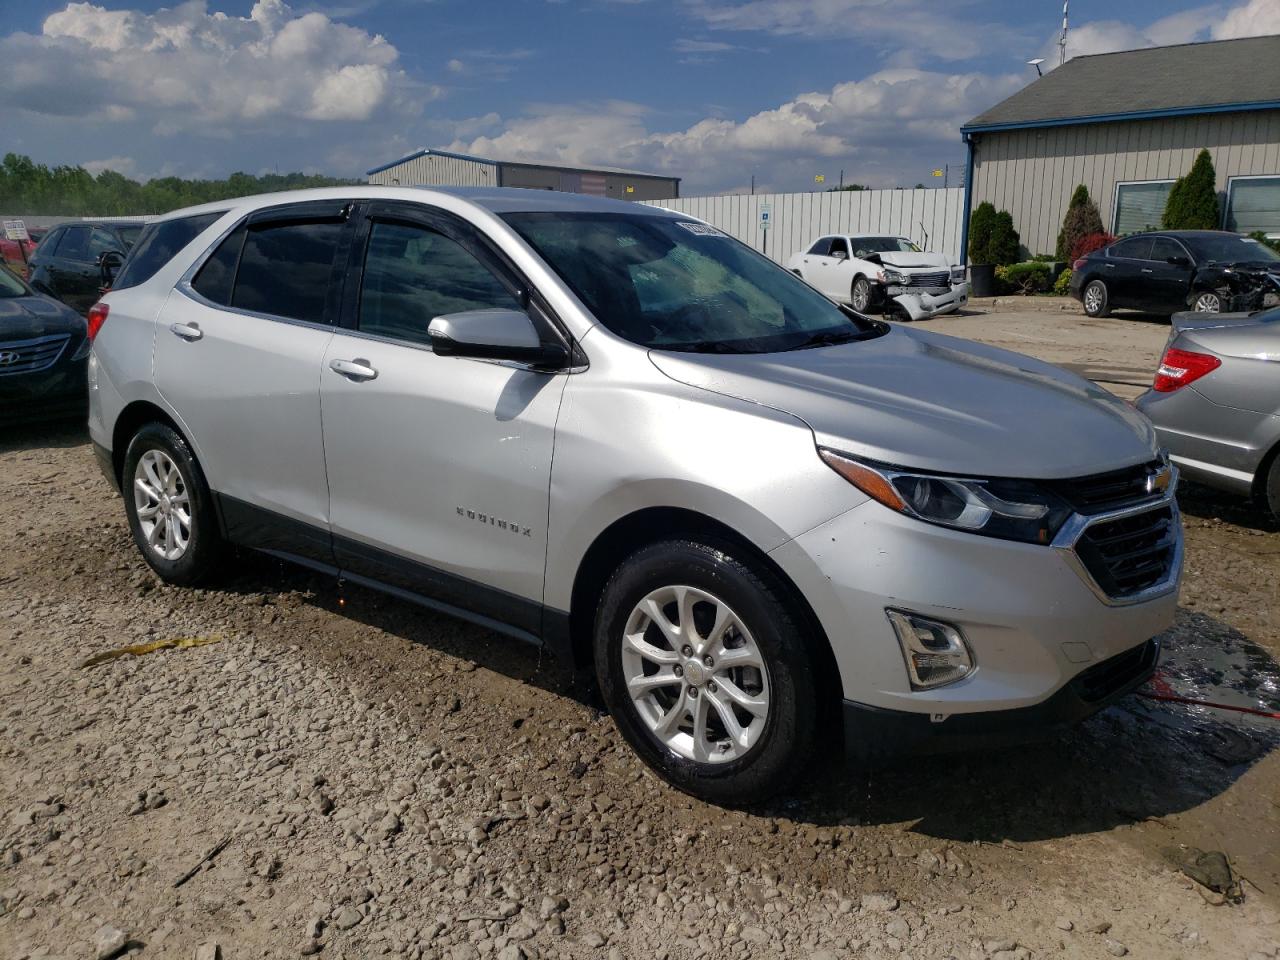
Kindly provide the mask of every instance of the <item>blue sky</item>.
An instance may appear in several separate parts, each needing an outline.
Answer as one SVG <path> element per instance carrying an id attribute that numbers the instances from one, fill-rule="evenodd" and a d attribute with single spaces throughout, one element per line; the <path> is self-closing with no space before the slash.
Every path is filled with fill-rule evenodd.
<path id="1" fill-rule="evenodd" d="M 0 0 L 0 48 L 7 80 L 0 102 L 0 151 L 17 150 L 47 163 L 80 163 L 140 177 L 299 169 L 352 176 L 421 146 L 444 146 L 501 157 L 629 166 L 683 176 L 685 194 L 745 190 L 754 174 L 759 190 L 808 190 L 816 173 L 879 186 L 932 183 L 930 169 L 964 158 L 957 126 L 1035 78 L 1025 60 L 1041 55 L 1054 65 L 1061 8 L 1058 0 L 493 0 L 192 0 L 188 2 Z M 1209 4 L 1169 0 L 1072 0 L 1069 55 L 1280 31 L 1280 0 L 1229 0 Z"/>

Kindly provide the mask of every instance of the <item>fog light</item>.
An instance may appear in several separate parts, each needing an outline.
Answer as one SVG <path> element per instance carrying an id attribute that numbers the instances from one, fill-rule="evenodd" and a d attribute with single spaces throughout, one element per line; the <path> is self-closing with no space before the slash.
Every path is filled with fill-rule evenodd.
<path id="1" fill-rule="evenodd" d="M 972 655 L 959 629 L 953 625 L 904 611 L 886 609 L 886 613 L 897 635 L 904 657 L 912 688 L 917 690 L 934 688 L 955 682 L 970 674 L 974 667 Z"/>

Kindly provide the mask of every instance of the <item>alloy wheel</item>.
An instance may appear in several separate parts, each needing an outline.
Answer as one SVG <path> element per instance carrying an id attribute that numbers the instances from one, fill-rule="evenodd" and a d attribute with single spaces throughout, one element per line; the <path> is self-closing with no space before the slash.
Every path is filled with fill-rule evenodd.
<path id="1" fill-rule="evenodd" d="M 673 585 L 653 590 L 636 604 L 626 623 L 621 640 L 621 657 L 624 679 L 635 709 L 652 734 L 673 753 L 696 762 L 713 764 L 740 759 L 759 743 L 769 715 L 770 693 L 768 669 L 758 645 L 744 623 L 726 603 L 708 592 L 691 586 Z"/>
<path id="2" fill-rule="evenodd" d="M 146 451 L 139 460 L 134 472 L 133 485 L 134 502 L 138 521 L 148 548 L 161 558 L 170 561 L 180 560 L 186 552 L 190 543 L 192 524 L 190 499 L 186 483 L 176 463 L 164 450 L 153 448 Z"/>
<path id="3" fill-rule="evenodd" d="M 1194 311 L 1199 312 L 1216 313 L 1221 311 L 1221 299 L 1217 294 L 1209 292 L 1204 292 L 1199 295 L 1195 301 L 1194 306 Z"/>
<path id="4" fill-rule="evenodd" d="M 1094 313 L 1101 309 L 1104 301 L 1104 293 L 1101 284 L 1095 281 L 1088 285 L 1085 291 L 1084 300 L 1084 305 L 1087 312 Z"/>
<path id="5" fill-rule="evenodd" d="M 865 280 L 861 279 L 854 283 L 851 298 L 851 304 L 853 308 L 859 312 L 865 312 L 869 304 L 870 298 L 870 290 L 869 285 Z"/>

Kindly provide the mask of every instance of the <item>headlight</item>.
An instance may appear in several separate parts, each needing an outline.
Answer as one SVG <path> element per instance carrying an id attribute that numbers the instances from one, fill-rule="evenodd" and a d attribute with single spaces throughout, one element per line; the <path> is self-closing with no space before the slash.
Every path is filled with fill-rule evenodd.
<path id="1" fill-rule="evenodd" d="M 907 282 L 906 276 L 897 270 L 887 268 L 881 271 L 880 277 L 883 282 L 895 285 L 901 285 Z"/>
<path id="2" fill-rule="evenodd" d="M 966 277 L 966 271 L 964 267 L 960 266 L 951 268 L 951 281 L 953 284 L 965 282 Z"/>
<path id="3" fill-rule="evenodd" d="M 862 462 L 827 449 L 819 449 L 820 457 L 834 470 L 864 493 L 893 510 L 927 522 L 989 536 L 1038 544 L 1048 544 L 1073 511 L 1069 505 L 1030 481 L 939 476 Z"/>

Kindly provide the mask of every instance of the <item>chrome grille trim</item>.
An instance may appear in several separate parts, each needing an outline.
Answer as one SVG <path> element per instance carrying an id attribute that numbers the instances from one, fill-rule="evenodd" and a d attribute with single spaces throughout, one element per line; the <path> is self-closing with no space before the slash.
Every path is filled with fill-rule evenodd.
<path id="1" fill-rule="evenodd" d="M 0 354 L 17 353 L 18 360 L 0 365 L 0 376 L 38 372 L 51 367 L 60 357 L 70 339 L 68 333 L 26 340 L 0 342 Z"/>

